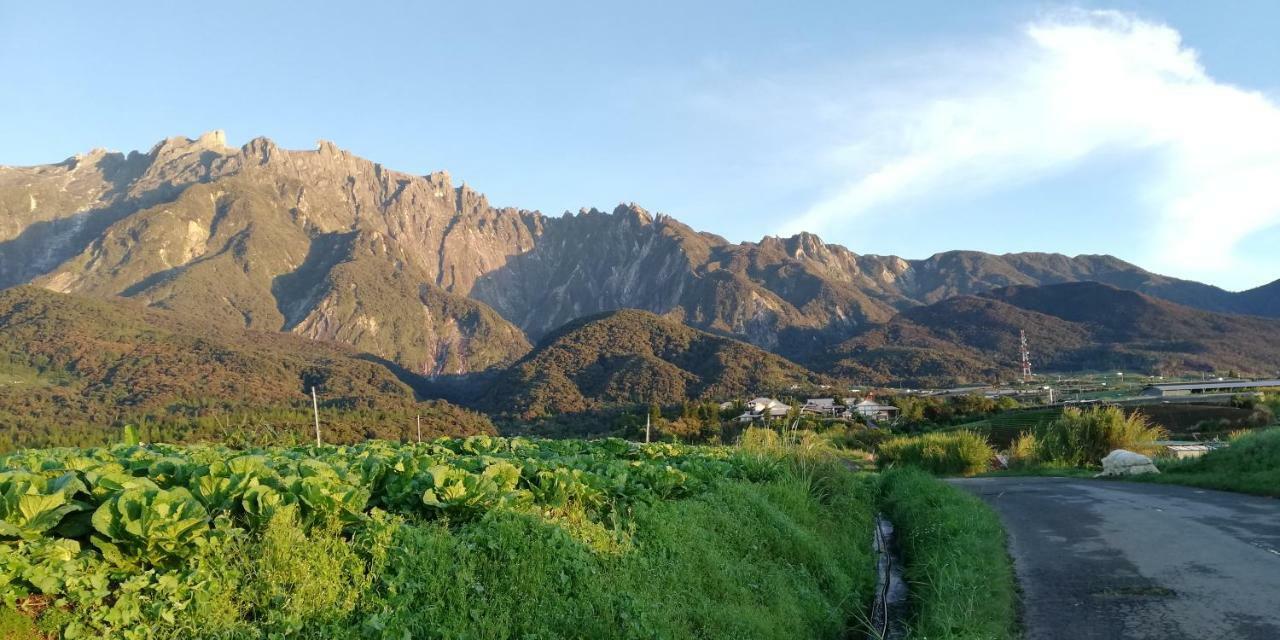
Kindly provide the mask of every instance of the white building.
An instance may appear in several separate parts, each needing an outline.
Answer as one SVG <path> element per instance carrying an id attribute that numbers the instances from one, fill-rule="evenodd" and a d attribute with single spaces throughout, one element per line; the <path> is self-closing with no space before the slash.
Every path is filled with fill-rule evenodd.
<path id="1" fill-rule="evenodd" d="M 865 399 L 849 407 L 851 414 L 855 414 L 872 419 L 883 420 L 895 418 L 900 410 L 896 407 L 891 405 L 880 404 L 870 399 Z"/>
<path id="2" fill-rule="evenodd" d="M 787 416 L 791 409 L 790 406 L 771 398 L 760 397 L 747 402 L 747 411 L 737 418 L 740 422 L 780 418 Z"/>

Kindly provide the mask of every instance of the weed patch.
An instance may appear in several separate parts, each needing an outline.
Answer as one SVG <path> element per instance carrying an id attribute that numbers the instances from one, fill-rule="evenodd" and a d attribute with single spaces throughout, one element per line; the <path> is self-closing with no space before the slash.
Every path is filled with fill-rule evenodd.
<path id="1" fill-rule="evenodd" d="M 882 507 L 894 524 L 906 564 L 905 575 L 911 592 L 913 637 L 941 640 L 978 638 L 998 640 L 1016 638 L 1016 591 L 1012 566 L 1005 547 L 1005 534 L 996 514 L 979 499 L 915 469 L 895 469 L 882 475 Z"/>

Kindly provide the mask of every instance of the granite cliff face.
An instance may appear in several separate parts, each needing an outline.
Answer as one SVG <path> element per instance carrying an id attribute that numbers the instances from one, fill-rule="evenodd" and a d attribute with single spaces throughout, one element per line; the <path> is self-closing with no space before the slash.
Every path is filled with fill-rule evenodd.
<path id="1" fill-rule="evenodd" d="M 490 205 L 485 197 L 443 172 L 420 176 L 398 173 L 322 141 L 311 151 L 283 150 L 264 137 L 233 149 L 219 131 L 195 139 L 169 138 L 145 153 L 90 152 L 57 164 L 34 167 L 0 167 L 0 288 L 31 282 L 51 290 L 98 297 L 124 297 L 201 316 L 222 325 L 284 331 L 346 343 L 425 375 L 463 374 L 505 367 L 529 351 L 531 343 L 575 318 L 627 307 L 650 311 L 711 332 L 738 338 L 800 361 L 809 361 L 831 345 L 887 322 L 900 310 L 999 287 L 1094 280 L 1214 311 L 1280 314 L 1276 285 L 1241 294 L 1155 275 L 1111 257 L 947 252 L 921 261 L 854 253 L 809 234 L 736 244 L 629 203 L 606 213 L 592 209 L 557 217 Z"/>
<path id="2" fill-rule="evenodd" d="M 124 296 L 155 306 L 195 313 L 220 324 L 296 332 L 316 338 L 342 341 L 423 374 L 460 373 L 505 366 L 530 348 L 522 332 L 484 305 L 447 291 L 440 271 L 454 266 L 442 255 L 466 254 L 459 264 L 485 270 L 488 253 L 450 232 L 455 228 L 487 227 L 508 246 L 518 247 L 530 216 L 513 210 L 494 210 L 466 186 L 454 189 L 448 175 L 412 176 L 393 172 L 322 142 L 314 152 L 282 151 L 267 139 L 256 139 L 238 149 L 227 148 L 220 133 L 195 139 L 169 138 L 145 154 L 124 155 L 97 151 L 52 166 L 0 169 L 0 286 L 31 282 L 56 291 L 101 297 Z"/>

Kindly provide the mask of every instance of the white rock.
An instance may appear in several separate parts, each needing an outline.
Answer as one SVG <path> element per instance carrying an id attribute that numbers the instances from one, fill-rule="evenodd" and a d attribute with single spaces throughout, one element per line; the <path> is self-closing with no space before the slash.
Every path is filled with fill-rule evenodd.
<path id="1" fill-rule="evenodd" d="M 1150 457 L 1122 449 L 1117 449 L 1108 454 L 1102 461 L 1103 469 L 1102 476 L 1111 476 L 1132 475 L 1148 473 L 1159 473 Z"/>

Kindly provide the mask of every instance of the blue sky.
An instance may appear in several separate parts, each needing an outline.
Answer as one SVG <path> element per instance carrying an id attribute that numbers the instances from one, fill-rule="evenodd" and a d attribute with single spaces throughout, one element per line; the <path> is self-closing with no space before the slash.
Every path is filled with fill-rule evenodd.
<path id="1" fill-rule="evenodd" d="M 851 3 L 704 2 L 444 3 L 81 3 L 0 1 L 0 60 L 7 76 L 0 106 L 0 164 L 45 164 L 94 147 L 144 150 L 163 137 L 223 128 L 234 145 L 263 134 L 290 148 L 310 148 L 321 138 L 397 169 L 417 173 L 443 169 L 489 195 L 492 202 L 552 213 L 632 201 L 737 241 L 807 229 L 859 252 L 921 257 L 947 249 L 1113 254 L 1159 272 L 1241 289 L 1280 279 L 1280 38 L 1280 4 L 1267 0 L 1231 2 L 1229 10 L 1199 1 L 1093 3 L 955 2 Z"/>

